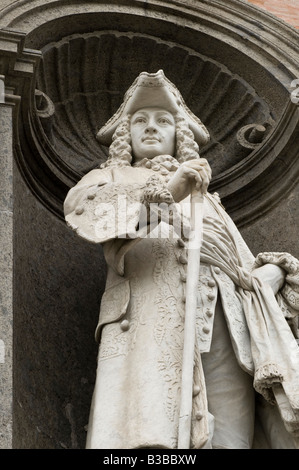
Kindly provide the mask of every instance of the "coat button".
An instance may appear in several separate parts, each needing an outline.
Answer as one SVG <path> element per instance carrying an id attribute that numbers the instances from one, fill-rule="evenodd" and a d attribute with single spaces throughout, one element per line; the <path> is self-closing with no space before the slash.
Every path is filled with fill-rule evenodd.
<path id="1" fill-rule="evenodd" d="M 180 237 L 177 241 L 177 244 L 181 247 L 185 247 L 185 243 Z"/>
<path id="2" fill-rule="evenodd" d="M 212 317 L 213 316 L 213 312 L 212 311 L 208 309 L 206 312 L 206 314 L 208 317 Z"/>
<path id="3" fill-rule="evenodd" d="M 87 198 L 90 200 L 93 200 L 95 198 L 96 194 L 93 190 L 92 192 L 91 192 L 87 194 Z"/>
<path id="4" fill-rule="evenodd" d="M 179 257 L 179 262 L 182 264 L 186 264 L 188 263 L 187 258 L 183 255 L 181 254 Z"/>
<path id="5" fill-rule="evenodd" d="M 130 326 L 129 321 L 125 319 L 126 320 L 123 320 L 120 324 L 121 330 L 124 331 L 128 331 Z"/>
<path id="6" fill-rule="evenodd" d="M 208 298 L 211 302 L 212 301 L 215 299 L 215 295 L 213 294 L 208 294 Z"/>
<path id="7" fill-rule="evenodd" d="M 216 274 L 220 274 L 220 270 L 221 271 L 219 267 L 215 267 L 214 270 L 214 271 Z"/>
<path id="8" fill-rule="evenodd" d="M 194 385 L 193 390 L 193 397 L 197 396 L 200 392 L 200 386 L 198 385 Z"/>
<path id="9" fill-rule="evenodd" d="M 215 287 L 216 284 L 214 280 L 212 279 L 211 278 L 208 282 L 208 286 L 211 287 Z"/>
<path id="10" fill-rule="evenodd" d="M 180 272 L 180 278 L 182 282 L 186 282 L 186 274 L 182 272 L 181 274 Z"/>
<path id="11" fill-rule="evenodd" d="M 208 326 L 204 326 L 203 328 L 203 332 L 207 334 L 210 332 L 210 328 Z"/>
<path id="12" fill-rule="evenodd" d="M 75 211 L 75 214 L 80 215 L 84 212 L 84 207 L 82 206 L 78 206 Z"/>
<path id="13" fill-rule="evenodd" d="M 203 417 L 203 414 L 201 412 L 197 411 L 195 414 L 196 420 L 200 421 Z"/>

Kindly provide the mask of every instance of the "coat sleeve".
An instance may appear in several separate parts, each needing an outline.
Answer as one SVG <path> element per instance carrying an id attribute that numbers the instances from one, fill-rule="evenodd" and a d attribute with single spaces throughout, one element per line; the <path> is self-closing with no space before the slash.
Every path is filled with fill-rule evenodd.
<path id="1" fill-rule="evenodd" d="M 96 169 L 91 171 L 87 174 L 72 188 L 68 192 L 64 202 L 64 213 L 65 217 L 72 213 L 77 209 L 80 208 L 86 198 L 97 190 L 97 188 L 102 186 L 108 183 L 112 180 L 112 176 L 110 172 L 103 170 Z"/>
<path id="2" fill-rule="evenodd" d="M 93 170 L 81 179 L 76 186 L 68 192 L 64 205 L 64 212 L 67 225 L 77 233 L 77 235 L 92 243 L 100 243 L 104 245 L 104 252 L 107 263 L 117 272 L 122 275 L 124 271 L 124 257 L 127 251 L 141 239 L 149 235 L 155 237 L 155 230 L 162 221 L 174 226 L 175 230 L 180 229 L 181 219 L 179 211 L 164 183 L 158 176 L 154 175 L 142 181 L 137 172 L 134 178 L 126 178 L 126 172 L 119 169 L 116 175 L 112 168 L 102 170 Z"/>
<path id="3" fill-rule="evenodd" d="M 113 181 L 113 172 L 107 168 L 103 170 L 93 170 L 81 179 L 77 185 L 69 191 L 64 203 L 64 211 L 66 223 L 72 229 L 81 237 L 93 243 L 103 243 L 115 239 L 133 239 L 137 237 L 137 230 L 141 208 L 141 203 L 144 185 L 136 184 L 127 184 Z"/>

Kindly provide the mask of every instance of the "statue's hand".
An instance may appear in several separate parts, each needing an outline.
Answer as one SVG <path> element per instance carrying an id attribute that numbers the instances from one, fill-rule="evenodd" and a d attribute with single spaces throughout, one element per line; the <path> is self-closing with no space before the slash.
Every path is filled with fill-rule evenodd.
<path id="1" fill-rule="evenodd" d="M 286 271 L 280 267 L 276 265 L 272 264 L 266 264 L 253 270 L 251 273 L 253 276 L 270 285 L 275 295 L 276 295 L 278 291 L 282 288 L 285 281 Z"/>
<path id="2" fill-rule="evenodd" d="M 206 159 L 201 158 L 187 161 L 181 164 L 172 177 L 169 181 L 167 186 L 173 197 L 176 202 L 178 202 L 182 200 L 186 197 L 195 189 L 202 192 L 204 195 L 207 191 L 210 182 L 211 176 L 211 169 Z"/>

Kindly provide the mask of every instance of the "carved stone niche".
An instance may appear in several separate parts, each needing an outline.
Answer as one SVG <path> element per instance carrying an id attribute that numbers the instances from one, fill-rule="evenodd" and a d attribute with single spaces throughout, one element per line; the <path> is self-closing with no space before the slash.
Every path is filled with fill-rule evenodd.
<path id="1" fill-rule="evenodd" d="M 107 149 L 96 142 L 96 132 L 105 123 L 118 107 L 126 90 L 142 70 L 153 72 L 158 70 L 162 64 L 165 74 L 182 90 L 186 102 L 205 124 L 211 134 L 211 142 L 201 151 L 201 156 L 208 159 L 213 169 L 214 177 L 218 176 L 243 160 L 254 148 L 258 148 L 274 127 L 277 113 L 272 113 L 270 107 L 241 76 L 233 73 L 224 65 L 187 47 L 140 33 L 121 34 L 116 31 L 97 31 L 92 33 L 68 36 L 56 43 L 49 44 L 42 49 L 42 60 L 37 77 L 37 88 L 48 96 L 54 104 L 55 110 L 51 127 L 45 132 L 58 158 L 72 170 L 74 174 L 80 175 L 99 165 L 107 159 Z M 264 126 L 264 131 L 256 138 L 255 147 L 244 136 L 243 140 L 237 138 L 238 131 L 249 124 L 252 128 L 256 125 Z M 177 67 L 178 63 L 183 64 L 178 71 Z"/>
<path id="2" fill-rule="evenodd" d="M 191 0 L 188 15 L 180 2 L 175 2 L 178 10 L 164 1 L 149 3 L 147 12 L 127 9 L 125 13 L 115 9 L 92 15 L 86 13 L 68 17 L 67 22 L 60 17 L 29 32 L 26 41 L 27 46 L 41 49 L 42 59 L 37 72 L 29 123 L 22 122 L 20 164 L 28 182 L 44 204 L 59 217 L 62 217 L 62 203 L 68 189 L 88 171 L 106 160 L 108 151 L 95 140 L 97 131 L 115 111 L 121 102 L 124 92 L 141 71 L 155 72 L 162 67 L 167 77 L 181 90 L 187 104 L 202 120 L 210 132 L 212 141 L 201 151 L 201 156 L 208 159 L 214 172 L 210 189 L 219 193 L 226 208 L 239 227 L 248 225 L 277 204 L 295 184 L 298 170 L 297 148 L 292 144 L 298 135 L 298 109 L 291 99 L 291 83 L 299 73 L 296 64 L 296 31 L 279 22 L 281 38 L 271 29 L 274 19 L 267 14 L 240 21 L 239 15 L 241 9 L 253 15 L 253 7 L 232 1 L 230 14 L 222 2 L 215 1 L 210 5 L 196 5 Z M 215 21 L 213 14 L 216 7 L 223 11 L 223 19 Z M 182 19 L 188 17 L 197 23 L 196 30 L 193 23 L 183 24 Z M 165 17 L 156 13 L 163 8 L 170 16 Z M 283 153 L 283 166 L 280 159 Z M 175 23 L 171 22 L 175 14 Z"/>
<path id="3" fill-rule="evenodd" d="M 298 152 L 299 114 L 297 105 L 291 101 L 292 81 L 299 77 L 298 32 L 270 15 L 250 5 L 244 0 L 175 0 L 73 1 L 17 0 L 0 10 L 0 24 L 8 41 L 17 34 L 22 44 L 16 52 L 1 51 L 0 74 L 5 75 L 6 94 L 11 92 L 18 103 L 14 116 L 14 153 L 16 165 L 14 173 L 14 408 L 14 446 L 24 448 L 83 448 L 96 364 L 97 347 L 93 337 L 101 296 L 105 283 L 104 260 L 98 247 L 86 245 L 66 229 L 62 214 L 62 205 L 67 192 L 85 173 L 105 160 L 109 151 L 95 140 L 96 132 L 117 109 L 125 91 L 141 71 L 155 72 L 160 68 L 178 88 L 191 110 L 200 117 L 211 133 L 212 140 L 200 153 L 209 160 L 213 170 L 212 192 L 219 192 L 224 205 L 237 224 L 252 235 L 254 223 L 293 197 L 298 177 Z M 18 78 L 18 73 L 11 65 L 10 54 L 16 59 L 20 70 L 33 61 L 31 74 Z M 281 223 L 279 233 L 286 231 Z"/>

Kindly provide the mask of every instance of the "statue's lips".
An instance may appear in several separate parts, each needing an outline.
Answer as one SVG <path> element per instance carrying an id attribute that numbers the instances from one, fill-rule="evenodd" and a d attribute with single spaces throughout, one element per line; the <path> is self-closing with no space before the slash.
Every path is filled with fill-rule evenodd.
<path id="1" fill-rule="evenodd" d="M 154 143 L 160 142 L 160 139 L 153 137 L 147 137 L 141 140 L 143 141 L 141 142 Z"/>

